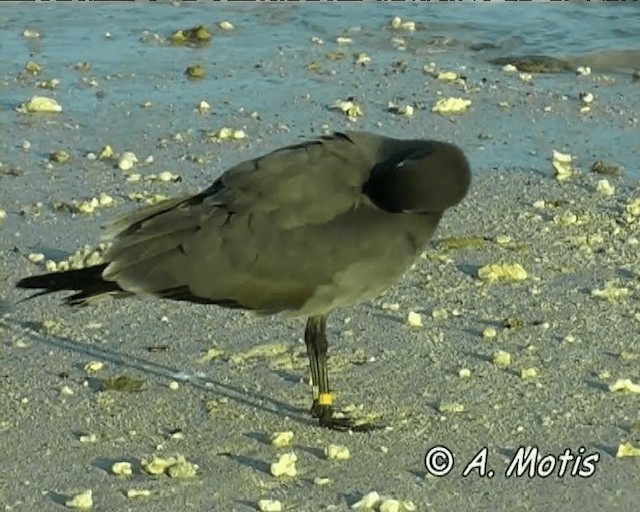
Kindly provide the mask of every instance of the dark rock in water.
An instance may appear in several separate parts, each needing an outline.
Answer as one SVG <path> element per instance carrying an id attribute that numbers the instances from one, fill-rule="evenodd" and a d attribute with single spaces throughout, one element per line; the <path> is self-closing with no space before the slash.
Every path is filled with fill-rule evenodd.
<path id="1" fill-rule="evenodd" d="M 574 66 L 566 60 L 558 58 L 541 55 L 526 55 L 522 56 L 499 57 L 490 59 L 490 63 L 502 66 L 509 64 L 514 65 L 520 72 L 537 73 L 560 73 L 574 71 Z"/>

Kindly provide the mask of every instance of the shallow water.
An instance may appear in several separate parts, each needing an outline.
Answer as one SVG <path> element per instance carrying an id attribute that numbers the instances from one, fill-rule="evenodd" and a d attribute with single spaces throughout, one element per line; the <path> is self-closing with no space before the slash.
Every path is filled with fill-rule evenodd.
<path id="1" fill-rule="evenodd" d="M 136 36 L 146 29 L 165 34 L 174 29 L 177 23 L 205 23 L 226 17 L 245 29 L 234 38 L 235 49 L 241 57 L 255 55 L 263 45 L 286 45 L 306 49 L 310 36 L 331 37 L 340 31 L 360 31 L 372 39 L 381 39 L 381 29 L 394 15 L 426 24 L 425 41 L 441 38 L 451 44 L 456 43 L 465 48 L 490 45 L 509 54 L 518 53 L 580 56 L 602 52 L 619 52 L 622 56 L 627 52 L 640 51 L 640 5 L 636 2 L 561 2 L 549 4 L 545 2 L 523 2 L 506 5 L 502 2 L 456 2 L 445 5 L 426 5 L 422 3 L 366 3 L 362 5 L 258 3 L 254 4 L 191 2 L 128 3 L 120 5 L 86 5 L 24 4 L 18 2 L 0 6 L 0 31 L 3 51 L 18 58 L 26 58 L 26 52 L 49 55 L 52 63 L 89 58 L 98 51 L 106 63 L 117 63 L 130 35 Z M 36 28 L 46 34 L 49 47 L 74 41 L 55 57 L 49 54 L 44 45 L 25 45 L 20 35 L 24 27 Z M 121 41 L 104 48 L 101 36 L 107 31 Z M 638 66 L 637 60 L 626 64 Z"/>
<path id="2" fill-rule="evenodd" d="M 0 58 L 0 126 L 5 134 L 0 142 L 0 162 L 23 169 L 41 165 L 49 152 L 65 147 L 79 154 L 97 150 L 107 143 L 149 154 L 156 148 L 158 140 L 189 129 L 196 149 L 210 151 L 199 132 L 238 124 L 250 134 L 251 152 L 247 144 L 237 144 L 232 156 L 225 148 L 218 153 L 224 165 L 233 164 L 245 150 L 251 155 L 329 129 L 371 129 L 404 136 L 431 136 L 457 140 L 471 155 L 475 168 L 496 167 L 506 162 L 520 168 L 541 168 L 551 149 L 582 150 L 570 147 L 568 131 L 576 130 L 572 139 L 584 141 L 595 158 L 612 158 L 634 176 L 638 174 L 637 156 L 626 142 L 637 128 L 637 113 L 631 101 L 639 86 L 631 83 L 631 72 L 640 65 L 640 6 L 635 2 L 537 4 L 459 3 L 444 5 L 400 3 L 367 3 L 363 5 L 181 2 L 63 5 L 15 3 L 0 4 L 0 52 L 12 59 Z M 465 129 L 465 115 L 454 121 L 428 114 L 427 122 L 393 118 L 386 112 L 387 101 L 405 101 L 429 108 L 439 94 L 460 95 L 460 90 L 429 81 L 420 68 L 429 61 L 470 76 L 470 80 L 501 83 L 505 88 L 505 101 L 519 101 L 527 86 L 518 91 L 498 68 L 488 63 L 491 57 L 540 54 L 591 64 L 596 72 L 615 73 L 616 84 L 599 91 L 606 129 L 596 135 L 600 125 L 576 123 L 584 118 L 561 115 L 508 121 L 515 125 L 491 133 L 493 140 L 511 144 L 512 154 L 482 153 L 477 131 Z M 601 87 L 597 82 L 578 82 L 571 74 L 539 76 L 540 95 L 553 96 L 554 103 L 576 96 L 582 88 Z M 202 23 L 215 29 L 212 43 L 198 48 L 172 46 L 165 40 L 172 32 Z M 52 95 L 64 106 L 61 116 L 27 116 L 15 114 L 15 107 L 35 94 Z M 354 95 L 365 106 L 366 116 L 354 124 L 326 108 L 334 102 Z M 504 113 L 476 97 L 476 122 L 503 128 Z M 389 21 L 396 15 L 424 24 L 425 28 L 412 33 L 389 30 Z M 200 81 L 188 81 L 183 74 L 187 66 L 197 63 L 205 65 L 207 77 Z M 28 60 L 34 60 L 44 68 L 38 77 L 17 77 Z M 374 60 L 367 68 L 354 66 L 352 54 L 365 50 Z M 203 98 L 213 105 L 212 116 L 193 115 L 193 107 Z M 53 92 L 36 88 L 36 81 L 57 78 L 61 85 Z M 391 66 L 400 59 L 409 62 L 409 72 L 397 73 Z M 24 138 L 32 143 L 30 152 L 11 152 Z M 230 20 L 237 29 L 228 33 L 216 27 L 220 20 Z M 400 52 L 391 40 L 395 35 L 406 38 L 406 50 Z M 41 32 L 41 39 L 26 39 L 22 34 L 26 27 Z M 338 46 L 334 39 L 341 34 L 353 38 L 352 45 Z M 325 55 L 333 50 L 346 53 L 344 60 L 330 61 Z M 91 63 L 89 72 L 77 72 L 73 66 L 82 60 Z M 305 69 L 312 60 L 321 63 L 322 72 L 312 73 Z M 534 126 L 534 133 L 514 141 L 514 134 L 525 134 Z M 311 37 L 323 38 L 325 45 L 311 44 Z M 255 111 L 260 115 L 260 123 L 246 115 Z M 150 101 L 154 108 L 140 109 L 143 101 Z M 283 122 L 290 131 L 277 129 Z"/>

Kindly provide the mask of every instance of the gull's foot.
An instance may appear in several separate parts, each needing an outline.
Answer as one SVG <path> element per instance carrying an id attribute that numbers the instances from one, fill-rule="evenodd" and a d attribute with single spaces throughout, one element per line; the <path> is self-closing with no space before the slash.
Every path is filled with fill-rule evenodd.
<path id="1" fill-rule="evenodd" d="M 352 431 L 353 432 L 369 432 L 384 428 L 384 426 L 376 423 L 366 421 L 365 419 L 357 419 L 341 414 L 338 416 L 334 416 L 334 412 L 332 407 L 328 405 L 322 405 L 314 402 L 311 411 L 311 415 L 319 420 L 319 426 L 337 431 L 344 432 Z"/>

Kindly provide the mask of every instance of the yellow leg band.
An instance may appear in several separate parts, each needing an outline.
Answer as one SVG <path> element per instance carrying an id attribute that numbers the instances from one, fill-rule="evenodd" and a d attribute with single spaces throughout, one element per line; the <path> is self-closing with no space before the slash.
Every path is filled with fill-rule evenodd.
<path id="1" fill-rule="evenodd" d="M 332 405 L 333 401 L 333 395 L 330 393 L 320 393 L 318 397 L 318 403 L 319 405 L 328 406 Z"/>

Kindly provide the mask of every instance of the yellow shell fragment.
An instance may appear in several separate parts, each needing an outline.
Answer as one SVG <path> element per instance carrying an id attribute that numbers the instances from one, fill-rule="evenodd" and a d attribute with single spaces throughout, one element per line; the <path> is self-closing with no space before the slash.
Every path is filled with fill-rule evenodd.
<path id="1" fill-rule="evenodd" d="M 106 159 L 110 159 L 114 157 L 115 154 L 113 148 L 109 145 L 105 145 L 101 150 L 98 156 L 98 159 L 102 160 Z"/>
<path id="2" fill-rule="evenodd" d="M 33 29 L 28 28 L 23 31 L 22 36 L 27 39 L 37 39 L 41 38 L 41 33 L 34 29 Z"/>
<path id="3" fill-rule="evenodd" d="M 380 494 L 376 491 L 372 491 L 363 496 L 359 501 L 353 504 L 351 508 L 354 510 L 372 510 L 380 503 L 381 499 Z"/>
<path id="4" fill-rule="evenodd" d="M 378 510 L 380 512 L 401 512 L 402 510 L 400 501 L 392 499 L 389 499 L 384 501 L 379 505 Z"/>
<path id="5" fill-rule="evenodd" d="M 593 103 L 594 99 L 595 99 L 593 94 L 589 92 L 580 92 L 579 95 L 580 100 L 585 104 L 589 104 Z"/>
<path id="6" fill-rule="evenodd" d="M 123 171 L 127 171 L 131 169 L 138 161 L 137 156 L 133 152 L 129 151 L 125 151 L 120 157 L 117 165 L 119 169 Z"/>
<path id="7" fill-rule="evenodd" d="M 93 506 L 92 491 L 89 489 L 74 495 L 71 499 L 66 501 L 65 504 L 68 508 L 79 509 L 88 509 Z"/>
<path id="8" fill-rule="evenodd" d="M 354 56 L 356 64 L 364 65 L 370 63 L 372 60 L 370 56 L 363 52 L 358 53 Z"/>
<path id="9" fill-rule="evenodd" d="M 22 113 L 57 113 L 62 112 L 62 107 L 57 101 L 51 98 L 42 96 L 32 96 L 29 101 L 20 105 L 17 110 Z"/>
<path id="10" fill-rule="evenodd" d="M 95 197 L 89 200 L 79 202 L 74 200 L 71 206 L 70 204 L 72 210 L 77 213 L 83 213 L 88 214 L 93 213 L 96 209 L 104 207 L 108 207 L 112 206 L 115 202 L 112 197 L 102 192 L 99 197 Z M 61 206 L 70 206 L 63 203 L 62 202 Z"/>
<path id="11" fill-rule="evenodd" d="M 142 460 L 141 463 L 142 469 L 147 473 L 151 475 L 158 475 L 166 473 L 169 476 L 173 478 L 190 478 L 195 476 L 197 471 L 198 466 L 186 460 L 181 454 L 176 457 L 172 457 L 164 458 L 155 456 L 149 460 Z"/>
<path id="12" fill-rule="evenodd" d="M 148 461 L 144 460 L 141 463 L 141 464 L 144 471 L 151 475 L 156 475 L 163 474 L 168 467 L 177 461 L 173 458 L 165 458 L 155 457 Z"/>
<path id="13" fill-rule="evenodd" d="M 280 501 L 276 500 L 263 499 L 258 501 L 258 509 L 262 512 L 281 512 L 283 509 L 282 503 Z"/>
<path id="14" fill-rule="evenodd" d="M 86 246 L 80 249 L 70 256 L 65 260 L 59 262 L 55 262 L 51 260 L 47 260 L 45 264 L 46 270 L 51 272 L 82 268 L 89 266 L 100 264 L 102 261 L 102 255 L 108 246 L 104 244 L 100 244 L 100 246 L 96 249 Z"/>
<path id="15" fill-rule="evenodd" d="M 133 473 L 132 463 L 128 462 L 117 462 L 112 465 L 111 470 L 114 475 L 121 476 L 131 476 Z"/>
<path id="16" fill-rule="evenodd" d="M 488 327 L 483 330 L 482 334 L 483 338 L 489 340 L 494 339 L 497 337 L 498 333 L 496 329 L 492 327 Z"/>
<path id="17" fill-rule="evenodd" d="M 73 389 L 68 386 L 63 386 L 60 391 L 60 395 L 64 397 L 65 396 L 72 396 L 75 394 L 73 390 Z"/>
<path id="18" fill-rule="evenodd" d="M 526 270 L 518 263 L 509 264 L 508 262 L 504 264 L 489 264 L 478 269 L 478 277 L 482 280 L 492 282 L 500 280 L 515 281 L 519 281 L 526 280 L 528 277 Z"/>
<path id="19" fill-rule="evenodd" d="M 143 193 L 135 192 L 131 192 L 133 193 L 128 194 L 128 198 L 134 201 L 139 202 L 144 202 L 151 205 L 159 203 L 166 200 L 167 196 L 163 194 L 148 194 L 147 192 Z"/>
<path id="20" fill-rule="evenodd" d="M 184 479 L 192 478 L 196 476 L 198 467 L 197 465 L 187 461 L 183 458 L 176 463 L 172 465 L 167 468 L 166 473 L 169 477 L 173 478 Z"/>
<path id="21" fill-rule="evenodd" d="M 37 75 L 42 69 L 42 68 L 37 62 L 33 61 L 28 61 L 25 65 L 24 67 L 25 71 L 26 71 L 35 75 Z"/>
<path id="22" fill-rule="evenodd" d="M 270 435 L 270 441 L 273 446 L 279 447 L 283 447 L 288 446 L 292 441 L 295 434 L 291 431 L 286 431 L 282 432 L 276 432 Z"/>
<path id="23" fill-rule="evenodd" d="M 96 434 L 90 433 L 86 433 L 88 434 L 81 434 L 78 438 L 81 443 L 87 443 L 87 444 L 96 442 L 97 438 Z"/>
<path id="24" fill-rule="evenodd" d="M 416 31 L 416 23 L 413 21 L 404 21 L 399 17 L 394 17 L 390 23 L 391 28 L 397 30 Z"/>
<path id="25" fill-rule="evenodd" d="M 379 512 L 413 512 L 418 509 L 413 501 L 401 501 L 381 496 L 378 492 L 372 491 L 362 497 L 360 501 L 352 505 L 352 510 L 360 510 L 364 511 L 369 510 L 375 510 Z"/>
<path id="26" fill-rule="evenodd" d="M 354 120 L 354 119 L 363 115 L 363 111 L 360 105 L 355 102 L 350 100 L 346 101 L 341 100 L 337 100 L 331 108 L 336 110 L 340 110 L 348 116 L 350 120 Z"/>
<path id="27" fill-rule="evenodd" d="M 415 505 L 411 502 L 402 502 L 398 500 L 392 499 L 383 499 L 378 508 L 378 512 L 409 512 L 415 510 Z"/>
<path id="28" fill-rule="evenodd" d="M 618 287 L 615 281 L 607 281 L 603 289 L 596 289 L 592 290 L 591 295 L 594 297 L 603 299 L 613 303 L 619 302 L 627 298 L 631 293 L 630 289 L 625 287 Z"/>
<path id="29" fill-rule="evenodd" d="M 640 216 L 640 197 L 629 202 L 625 207 L 625 209 L 626 213 L 632 216 Z"/>
<path id="30" fill-rule="evenodd" d="M 503 367 L 509 366 L 511 363 L 511 355 L 505 351 L 499 350 L 493 354 L 492 360 L 495 365 Z"/>
<path id="31" fill-rule="evenodd" d="M 596 189 L 598 193 L 606 197 L 614 196 L 615 192 L 615 187 L 610 184 L 608 180 L 604 179 L 598 181 Z"/>
<path id="32" fill-rule="evenodd" d="M 611 392 L 620 392 L 625 393 L 640 394 L 640 384 L 633 383 L 630 379 L 619 379 L 608 387 Z"/>
<path id="33" fill-rule="evenodd" d="M 448 403 L 441 403 L 438 409 L 440 413 L 459 413 L 464 412 L 464 404 L 459 403 L 455 402 Z"/>
<path id="34" fill-rule="evenodd" d="M 188 43 L 205 43 L 211 39 L 212 35 L 208 28 L 204 24 L 187 29 L 179 30 L 172 34 L 170 38 L 171 42 L 175 44 L 182 45 Z"/>
<path id="35" fill-rule="evenodd" d="M 35 264 L 42 262 L 45 258 L 45 255 L 42 253 L 32 253 L 28 254 L 27 259 L 31 262 Z"/>
<path id="36" fill-rule="evenodd" d="M 553 150 L 552 157 L 552 165 L 555 175 L 556 179 L 559 181 L 566 181 L 572 176 L 573 172 L 571 165 L 573 159 L 570 154 L 566 154 Z"/>
<path id="37" fill-rule="evenodd" d="M 445 82 L 452 82 L 457 80 L 458 78 L 458 74 L 454 72 L 449 71 L 445 71 L 443 72 L 439 72 L 437 76 L 437 79 Z"/>
<path id="38" fill-rule="evenodd" d="M 410 311 L 407 316 L 406 321 L 407 325 L 411 327 L 421 327 L 423 326 L 422 319 L 420 314 L 412 311 Z"/>
<path id="39" fill-rule="evenodd" d="M 618 447 L 616 455 L 617 458 L 634 457 L 640 457 L 640 448 L 634 446 L 630 441 L 626 443 L 621 443 Z"/>
<path id="40" fill-rule="evenodd" d="M 128 498 L 147 497 L 151 495 L 151 491 L 147 489 L 128 489 L 126 495 Z"/>
<path id="41" fill-rule="evenodd" d="M 398 105 L 392 102 L 388 102 L 388 109 L 390 112 L 402 115 L 409 117 L 413 116 L 415 110 L 413 106 L 409 105 Z"/>
<path id="42" fill-rule="evenodd" d="M 67 161 L 70 157 L 69 153 L 63 150 L 60 150 L 50 154 L 50 160 L 53 162 L 59 163 L 63 163 Z"/>
<path id="43" fill-rule="evenodd" d="M 285 476 L 293 477 L 297 475 L 297 469 L 295 465 L 298 459 L 294 452 L 290 452 L 281 455 L 277 461 L 271 464 L 270 469 L 271 474 L 276 477 Z"/>
<path id="44" fill-rule="evenodd" d="M 246 138 L 246 134 L 243 130 L 230 128 L 224 127 L 213 133 L 212 138 L 219 140 L 241 140 Z"/>
<path id="45" fill-rule="evenodd" d="M 214 360 L 218 358 L 223 355 L 226 351 L 216 348 L 211 348 L 206 351 L 204 355 L 196 360 L 200 363 L 206 363 Z"/>
<path id="46" fill-rule="evenodd" d="M 188 78 L 193 79 L 201 79 L 205 77 L 206 71 L 204 66 L 199 64 L 195 64 L 187 67 L 184 73 Z"/>
<path id="47" fill-rule="evenodd" d="M 525 368 L 521 370 L 521 379 L 526 380 L 531 380 L 537 378 L 538 374 L 538 373 L 536 369 L 532 367 L 533 368 Z"/>
<path id="48" fill-rule="evenodd" d="M 348 460 L 351 456 L 349 450 L 346 446 L 333 444 L 329 444 L 324 450 L 325 456 L 330 460 Z"/>
<path id="49" fill-rule="evenodd" d="M 447 114 L 456 114 L 465 112 L 472 103 L 472 101 L 467 99 L 451 97 L 449 98 L 445 98 L 438 100 L 432 108 L 432 112 L 436 113 Z"/>
<path id="50" fill-rule="evenodd" d="M 104 367 L 104 363 L 100 361 L 88 361 L 84 366 L 84 370 L 89 373 L 93 373 L 101 371 Z"/>
<path id="51" fill-rule="evenodd" d="M 528 83 L 532 82 L 533 76 L 531 73 L 523 72 L 521 73 L 519 73 L 519 79 L 524 83 Z"/>
<path id="52" fill-rule="evenodd" d="M 433 309 L 431 315 L 434 320 L 443 320 L 448 319 L 449 315 L 448 311 L 444 308 Z"/>

